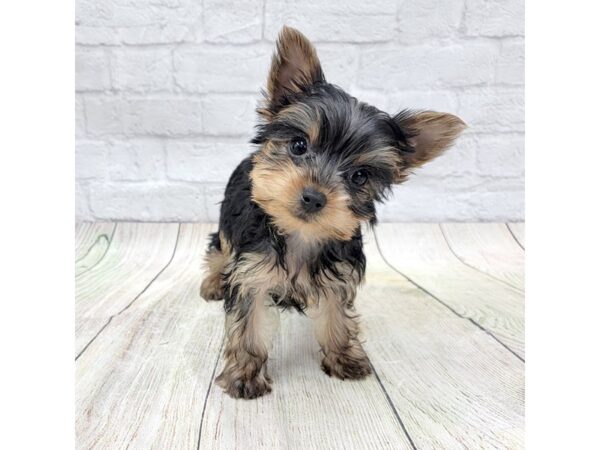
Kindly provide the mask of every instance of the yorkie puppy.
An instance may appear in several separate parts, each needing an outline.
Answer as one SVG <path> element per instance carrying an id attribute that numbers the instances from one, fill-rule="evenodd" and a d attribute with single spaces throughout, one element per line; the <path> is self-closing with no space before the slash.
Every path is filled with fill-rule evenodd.
<path id="1" fill-rule="evenodd" d="M 322 369 L 326 374 L 343 379 L 360 379 L 372 373 L 370 363 L 359 338 L 359 325 L 354 307 L 356 292 L 365 272 L 366 260 L 362 248 L 361 223 L 376 224 L 375 203 L 384 200 L 393 185 L 403 182 L 411 170 L 435 158 L 451 145 L 465 127 L 463 121 L 454 115 L 429 111 L 403 111 L 393 116 L 360 101 L 326 81 L 314 47 L 307 38 L 295 29 L 284 27 L 280 33 L 272 60 L 263 104 L 257 110 L 261 120 L 252 142 L 259 147 L 238 165 L 228 182 L 221 207 L 218 233 L 211 235 L 206 258 L 207 274 L 201 285 L 201 295 L 208 300 L 225 299 L 226 327 L 225 365 L 216 382 L 232 397 L 251 399 L 270 393 L 272 381 L 267 372 L 268 349 L 278 322 L 278 308 L 294 308 L 314 318 L 317 340 L 323 352 Z"/>

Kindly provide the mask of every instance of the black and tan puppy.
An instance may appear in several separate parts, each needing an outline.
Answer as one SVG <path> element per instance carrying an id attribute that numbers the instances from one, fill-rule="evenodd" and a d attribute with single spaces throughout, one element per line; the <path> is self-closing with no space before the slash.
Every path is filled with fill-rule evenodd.
<path id="1" fill-rule="evenodd" d="M 285 27 L 279 36 L 268 79 L 264 102 L 258 110 L 261 122 L 252 142 L 259 147 L 235 169 L 227 186 L 221 208 L 219 231 L 211 236 L 206 259 L 208 272 L 201 285 L 201 295 L 208 300 L 225 299 L 227 337 L 224 368 L 217 381 L 232 397 L 255 398 L 271 391 L 271 380 L 266 372 L 270 342 L 277 325 L 278 307 L 308 311 L 315 321 L 317 339 L 323 352 L 322 369 L 328 374 L 344 379 L 361 379 L 371 372 L 369 360 L 359 340 L 359 327 L 354 309 L 356 291 L 364 275 L 366 262 L 362 247 L 361 223 L 376 224 L 375 203 L 383 200 L 393 185 L 403 182 L 411 170 L 434 158 L 451 145 L 466 125 L 454 115 L 430 111 L 412 112 L 407 110 L 392 116 L 358 100 L 326 81 L 314 47 L 299 31 Z"/>

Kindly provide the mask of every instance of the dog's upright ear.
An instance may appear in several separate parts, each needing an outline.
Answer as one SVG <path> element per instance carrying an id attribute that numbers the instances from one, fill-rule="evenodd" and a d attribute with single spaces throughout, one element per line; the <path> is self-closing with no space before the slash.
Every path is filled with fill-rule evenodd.
<path id="1" fill-rule="evenodd" d="M 402 153 L 404 164 L 410 168 L 419 167 L 437 157 L 450 147 L 466 127 L 465 123 L 459 118 L 451 114 L 432 111 L 422 111 L 416 112 L 404 111 L 396 115 L 393 119 L 397 126 L 401 129 L 406 141 L 407 148 Z"/>
<path id="2" fill-rule="evenodd" d="M 276 46 L 276 50 L 273 55 L 267 83 L 267 99 L 270 108 L 276 110 L 278 105 L 285 101 L 288 95 L 299 92 L 304 88 L 317 82 L 325 80 L 321 65 L 314 47 L 306 37 L 296 29 L 284 26 L 279 35 Z"/>

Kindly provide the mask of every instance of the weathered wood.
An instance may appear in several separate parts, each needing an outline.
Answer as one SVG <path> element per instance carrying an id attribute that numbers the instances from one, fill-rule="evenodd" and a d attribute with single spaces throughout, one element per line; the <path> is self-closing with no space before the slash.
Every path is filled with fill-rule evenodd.
<path id="1" fill-rule="evenodd" d="M 75 271 L 76 275 L 84 271 L 88 270 L 99 262 L 105 254 L 110 244 L 110 241 L 115 230 L 116 224 L 112 223 L 78 223 L 75 227 Z"/>
<path id="2" fill-rule="evenodd" d="M 367 236 L 368 275 L 366 284 L 359 294 L 357 302 L 365 332 L 365 346 L 373 364 L 417 448 L 422 449 L 462 449 L 466 448 L 505 449 L 520 449 L 524 444 L 524 364 L 495 340 L 468 320 L 457 316 L 416 287 L 389 269 L 374 248 L 372 236 Z M 396 237 L 404 232 L 405 227 L 389 227 Z M 384 238 L 384 246 L 389 246 L 389 238 Z"/>
<path id="3" fill-rule="evenodd" d="M 523 223 L 508 223 L 507 226 L 512 233 L 515 239 L 520 245 L 524 250 L 525 248 L 525 224 Z"/>
<path id="4" fill-rule="evenodd" d="M 499 223 L 479 223 L 475 224 L 461 223 L 440 224 L 440 226 L 448 244 L 455 255 L 466 264 L 507 283 L 519 289 L 524 291 L 524 253 L 522 249 L 512 236 L 505 224 Z"/>
<path id="5" fill-rule="evenodd" d="M 175 224 L 158 225 L 154 224 L 131 224 L 121 223 L 117 227 L 111 244 L 106 254 L 98 264 L 76 276 L 75 328 L 76 334 L 76 355 L 78 355 L 100 330 L 105 326 L 112 316 L 120 311 L 136 298 L 149 284 L 156 275 L 167 265 L 173 254 L 179 226 Z"/>
<path id="6" fill-rule="evenodd" d="M 395 416 L 376 378 L 372 376 L 362 381 L 343 381 L 326 376 L 320 369 L 321 357 L 310 320 L 295 313 L 282 313 L 279 333 L 269 359 L 269 371 L 274 381 L 273 390 L 269 395 L 252 401 L 234 400 L 226 395 L 216 385 L 209 394 L 200 443 L 200 449 L 282 449 L 334 449 L 338 448 L 371 449 L 410 449 L 410 443 Z"/>
<path id="7" fill-rule="evenodd" d="M 196 449 L 205 396 L 212 381 L 212 375 L 222 341 L 223 331 L 223 318 L 222 303 L 206 303 L 198 294 L 201 275 L 200 257 L 205 247 L 209 226 L 182 225 L 175 255 L 171 264 L 130 307 L 115 316 L 111 322 L 76 361 L 76 431 L 78 448 L 85 449 Z M 164 225 L 152 225 L 154 235 L 169 234 L 172 227 Z"/>
<path id="8" fill-rule="evenodd" d="M 460 316 L 468 318 L 494 335 L 497 339 L 522 358 L 524 358 L 524 315 L 523 292 L 465 265 L 451 252 L 438 224 L 382 224 L 375 229 L 382 248 L 383 256 L 397 271 L 406 276 Z"/>

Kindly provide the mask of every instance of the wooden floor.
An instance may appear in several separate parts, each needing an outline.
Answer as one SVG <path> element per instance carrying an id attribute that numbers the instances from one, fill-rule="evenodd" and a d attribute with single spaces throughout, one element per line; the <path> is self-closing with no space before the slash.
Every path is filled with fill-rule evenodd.
<path id="1" fill-rule="evenodd" d="M 256 449 L 518 449 L 524 446 L 524 224 L 383 224 L 366 234 L 367 281 L 358 294 L 357 307 L 362 317 L 365 346 L 374 367 L 374 375 L 362 381 L 344 381 L 328 378 L 319 368 L 319 350 L 308 319 L 292 312 L 282 314 L 281 327 L 270 357 L 269 369 L 274 381 L 272 394 L 254 401 L 231 400 L 213 382 L 222 362 L 224 316 L 222 302 L 207 303 L 198 296 L 202 258 L 207 236 L 216 226 L 199 224 L 87 223 L 76 225 L 76 432 L 78 449 Z"/>

